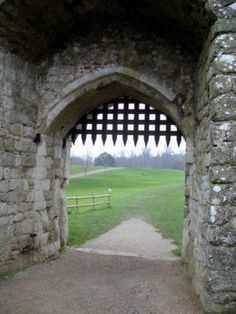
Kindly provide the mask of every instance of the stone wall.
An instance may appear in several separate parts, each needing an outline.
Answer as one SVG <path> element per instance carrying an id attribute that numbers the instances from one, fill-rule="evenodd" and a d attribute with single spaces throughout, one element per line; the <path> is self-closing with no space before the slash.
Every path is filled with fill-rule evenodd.
<path id="1" fill-rule="evenodd" d="M 88 82 L 96 82 L 94 89 L 98 90 L 96 97 L 101 98 L 94 106 L 102 103 L 118 96 L 124 96 L 124 93 L 130 94 L 133 86 L 133 93 L 140 97 L 146 97 L 146 91 L 137 95 L 140 89 L 134 81 L 142 82 L 153 89 L 148 100 L 153 105 L 175 119 L 184 133 L 190 133 L 193 123 L 192 118 L 185 120 L 186 116 L 190 117 L 193 110 L 192 106 L 193 88 L 192 77 L 195 63 L 192 56 L 188 54 L 178 45 L 173 45 L 154 35 L 139 33 L 127 28 L 121 33 L 111 29 L 100 34 L 99 38 L 87 37 L 65 49 L 62 53 L 58 53 L 46 62 L 44 61 L 40 66 L 40 80 L 38 86 L 38 90 L 40 94 L 40 109 L 38 121 L 38 127 L 44 129 L 49 127 L 60 112 L 63 112 L 63 119 L 65 131 L 68 127 L 67 122 L 72 127 L 82 113 L 94 108 L 91 104 L 95 100 L 79 98 L 79 88 L 84 86 L 88 93 Z M 98 83 L 100 77 L 105 77 L 110 75 L 121 74 L 134 82 L 118 82 L 120 85 L 128 85 L 127 90 L 122 86 L 122 90 L 117 92 L 113 95 L 108 93 L 108 87 L 104 93 L 102 88 L 109 83 Z M 73 107 L 74 121 L 66 121 L 67 115 L 63 111 L 66 106 L 76 101 L 77 112 Z M 77 99 L 69 98 L 76 94 Z M 69 119 L 73 119 L 72 114 Z M 69 100 L 64 99 L 68 96 Z M 85 89 L 82 94 L 86 93 Z"/>
<path id="2" fill-rule="evenodd" d="M 236 58 L 235 54 L 236 26 L 235 19 L 230 24 L 227 18 L 230 14 L 225 11 L 224 20 L 220 19 L 212 29 L 211 38 L 211 44 L 208 54 L 207 67 L 208 97 L 210 124 L 210 132 L 208 140 L 210 148 L 209 173 L 210 183 L 210 200 L 207 214 L 208 222 L 205 231 L 205 236 L 208 246 L 206 253 L 207 272 L 206 276 L 207 286 L 209 290 L 206 298 L 210 299 L 209 306 L 217 312 L 234 311 L 236 307 L 236 271 L 235 267 L 236 253 L 236 228 L 235 219 L 236 215 L 235 198 L 236 185 L 235 181 L 236 167 L 236 154 L 235 145 L 236 135 L 235 104 L 236 82 Z"/>
<path id="3" fill-rule="evenodd" d="M 65 246 L 68 234 L 66 208 L 64 192 L 68 177 L 70 142 L 63 148 L 63 138 L 80 116 L 107 101 L 120 96 L 130 96 L 144 101 L 171 116 L 178 125 L 186 138 L 187 145 L 185 207 L 185 221 L 183 243 L 183 260 L 188 263 L 189 272 L 192 277 L 195 288 L 200 297 L 207 313 L 233 313 L 235 309 L 236 281 L 235 266 L 236 194 L 236 152 L 235 148 L 236 128 L 235 94 L 236 78 L 235 69 L 236 61 L 235 52 L 236 32 L 235 11 L 229 1 L 210 0 L 205 3 L 217 18 L 198 61 L 181 46 L 150 33 L 135 32 L 129 28 L 124 28 L 122 32 L 111 28 L 101 33 L 99 37 L 92 34 L 68 43 L 65 49 L 45 59 L 36 65 L 22 60 L 2 49 L 0 55 L 0 210 L 0 271 L 5 271 L 33 261 L 38 262 L 58 255 Z"/>
<path id="4" fill-rule="evenodd" d="M 8 269 L 10 264 L 14 267 L 29 259 L 24 257 L 31 254 L 33 240 L 32 236 L 36 227 L 40 229 L 40 223 L 35 227 L 34 222 L 37 214 L 34 210 L 34 199 L 31 195 L 34 185 L 34 181 L 31 175 L 36 164 L 35 158 L 37 147 L 33 141 L 35 136 L 35 126 L 37 119 L 37 94 L 35 91 L 35 72 L 33 67 L 29 65 L 8 53 L 2 50 L 0 53 L 0 109 L 0 153 L 1 157 L 0 170 L 0 245 L 0 269 L 3 271 Z"/>
<path id="5" fill-rule="evenodd" d="M 236 291 L 236 279 L 235 262 L 236 258 L 235 239 L 236 234 L 235 215 L 235 167 L 236 163 L 235 142 L 236 137 L 235 128 L 235 74 L 236 68 L 235 45 L 235 38 L 236 25 L 234 21 L 226 21 L 233 12 L 221 9 L 221 17 L 213 27 L 199 61 L 199 69 L 196 81 L 196 106 L 197 130 L 192 151 L 191 159 L 187 161 L 187 173 L 190 174 L 186 187 L 186 193 L 187 209 L 185 213 L 185 221 L 183 251 L 183 257 L 189 264 L 189 270 L 192 275 L 196 290 L 200 296 L 207 312 L 212 313 L 233 313 L 236 307 L 235 299 Z"/>

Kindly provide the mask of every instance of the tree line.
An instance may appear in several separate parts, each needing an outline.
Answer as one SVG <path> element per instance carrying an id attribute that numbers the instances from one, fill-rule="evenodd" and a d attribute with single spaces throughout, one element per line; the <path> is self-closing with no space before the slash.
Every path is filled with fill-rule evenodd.
<path id="1" fill-rule="evenodd" d="M 89 167 L 93 165 L 97 166 L 112 167 L 118 167 L 141 168 L 168 168 L 175 169 L 184 170 L 185 162 L 185 153 L 178 154 L 174 153 L 171 149 L 167 149 L 161 154 L 153 156 L 148 148 L 144 148 L 140 154 L 131 153 L 127 156 L 124 152 L 121 153 L 117 156 L 113 156 L 105 152 L 101 154 L 94 158 L 88 153 L 84 157 L 79 157 L 71 156 L 71 164 L 81 165 L 85 170 Z"/>

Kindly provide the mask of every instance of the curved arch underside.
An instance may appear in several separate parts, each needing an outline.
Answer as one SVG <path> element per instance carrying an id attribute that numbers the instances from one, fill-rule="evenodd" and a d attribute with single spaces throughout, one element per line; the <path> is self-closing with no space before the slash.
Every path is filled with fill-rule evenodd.
<path id="1" fill-rule="evenodd" d="M 171 89 L 164 85 L 156 79 L 147 77 L 137 72 L 125 67 L 108 67 L 108 68 L 91 73 L 82 78 L 68 84 L 61 92 L 59 100 L 47 105 L 43 114 L 38 121 L 38 128 L 39 132 L 53 133 L 59 130 L 64 138 L 70 130 L 75 126 L 78 120 L 87 113 L 92 111 L 96 108 L 114 99 L 125 96 L 128 96 L 133 99 L 137 99 L 151 106 L 171 118 L 181 131 L 185 138 L 189 134 L 193 128 L 194 120 L 190 117 L 186 118 L 180 114 L 177 103 L 176 102 L 179 96 Z"/>

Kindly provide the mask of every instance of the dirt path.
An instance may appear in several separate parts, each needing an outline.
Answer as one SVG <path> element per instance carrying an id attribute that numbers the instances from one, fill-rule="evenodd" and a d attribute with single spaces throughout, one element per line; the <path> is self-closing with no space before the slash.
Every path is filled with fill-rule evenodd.
<path id="1" fill-rule="evenodd" d="M 84 174 L 86 173 L 82 172 L 75 174 L 69 176 L 69 179 L 72 179 L 80 177 L 87 176 L 101 173 L 111 171 L 123 169 L 122 167 L 114 167 L 110 168 L 100 169 L 95 170 L 87 171 L 86 175 Z"/>
<path id="2" fill-rule="evenodd" d="M 198 314 L 204 314 L 198 299 L 192 291 L 191 283 L 186 275 L 186 270 L 179 260 L 166 260 L 170 257 L 166 252 L 172 248 L 171 243 L 163 241 L 150 225 L 146 225 L 143 221 L 133 219 L 123 223 L 106 234 L 85 244 L 92 249 L 92 245 L 100 245 L 100 249 L 105 248 L 112 250 L 115 255 L 121 253 L 135 256 L 121 256 L 103 255 L 80 252 L 75 249 L 69 249 L 58 259 L 51 262 L 33 266 L 24 271 L 19 273 L 12 279 L 7 282 L 0 284 L 0 314 L 78 314 Z M 150 256 L 144 258 L 136 255 L 147 254 L 147 250 L 138 250 L 129 252 L 132 246 L 141 247 L 150 246 L 150 241 L 157 234 L 159 245 L 163 244 L 163 249 Z M 129 227 L 130 245 L 119 243 L 128 236 L 127 226 Z M 164 254 L 165 260 L 158 259 L 159 253 Z M 140 233 L 145 238 L 140 246 Z M 149 246 L 146 242 L 149 237 Z M 132 227 L 136 226 L 136 232 Z M 167 244 L 168 250 L 164 249 Z M 137 229 L 141 231 L 138 235 Z M 149 251 L 153 250 L 153 245 Z"/>
<path id="3" fill-rule="evenodd" d="M 164 239 L 160 233 L 151 225 L 142 220 L 143 219 L 132 218 L 121 223 L 121 224 L 95 239 L 88 241 L 77 250 L 84 252 L 89 252 L 101 254 L 140 257 L 151 259 L 174 260 L 179 259 L 171 252 L 177 248 L 170 240 Z"/>
<path id="4" fill-rule="evenodd" d="M 83 314 L 104 314 L 108 313 L 131 314 L 200 314 L 204 313 L 198 300 L 192 292 L 191 285 L 185 274 L 185 269 L 179 261 L 149 260 L 135 257 L 105 256 L 80 252 L 73 250 L 69 250 L 63 256 L 52 262 L 30 267 L 26 271 L 19 273 L 8 283 L 0 284 L 0 314 L 72 314 L 76 313 Z"/>

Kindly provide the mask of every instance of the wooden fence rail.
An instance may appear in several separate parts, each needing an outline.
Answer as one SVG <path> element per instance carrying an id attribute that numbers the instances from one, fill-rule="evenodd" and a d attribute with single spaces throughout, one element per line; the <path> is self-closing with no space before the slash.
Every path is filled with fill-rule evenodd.
<path id="1" fill-rule="evenodd" d="M 77 196 L 67 197 L 67 201 L 72 201 L 76 202 L 72 205 L 67 205 L 67 208 L 70 209 L 78 209 L 81 207 L 92 207 L 94 210 L 95 206 L 101 205 L 105 205 L 110 206 L 111 204 L 111 194 L 100 194 L 100 195 L 82 196 Z M 92 201 L 89 203 L 81 203 L 78 201 L 83 200 L 87 200 L 87 199 Z M 103 201 L 97 202 L 96 203 L 96 199 L 104 199 Z M 105 200 L 106 198 L 106 202 Z"/>

